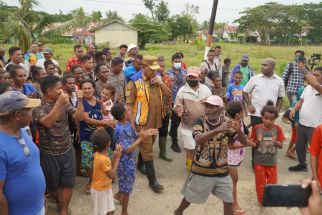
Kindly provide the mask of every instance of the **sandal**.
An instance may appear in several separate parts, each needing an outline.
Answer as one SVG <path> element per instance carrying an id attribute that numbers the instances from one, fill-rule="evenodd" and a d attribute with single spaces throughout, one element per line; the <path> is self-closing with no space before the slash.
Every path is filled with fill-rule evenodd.
<path id="1" fill-rule="evenodd" d="M 87 194 L 91 194 L 91 188 L 90 184 L 87 184 L 84 189 L 84 192 Z"/>
<path id="2" fill-rule="evenodd" d="M 243 209 L 234 209 L 233 211 L 233 215 L 246 215 L 246 211 Z"/>
<path id="3" fill-rule="evenodd" d="M 295 153 L 290 150 L 288 150 L 285 155 L 285 156 L 295 160 L 296 158 L 296 157 Z"/>

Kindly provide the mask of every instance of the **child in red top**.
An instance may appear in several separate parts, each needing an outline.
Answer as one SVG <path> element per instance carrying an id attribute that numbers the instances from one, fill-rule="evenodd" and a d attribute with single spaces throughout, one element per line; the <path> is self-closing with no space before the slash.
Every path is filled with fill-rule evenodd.
<path id="1" fill-rule="evenodd" d="M 275 121 L 278 116 L 278 111 L 271 101 L 268 101 L 266 107 L 265 105 L 261 112 L 262 118 L 263 123 L 256 126 L 252 129 L 251 140 L 256 143 L 254 157 L 254 171 L 255 175 L 256 189 L 258 201 L 261 205 L 263 199 L 264 189 L 266 184 L 277 184 L 277 148 L 281 149 L 282 148 L 285 137 L 282 130 L 278 125 L 274 124 Z"/>
<path id="2" fill-rule="evenodd" d="M 313 180 L 315 180 L 318 182 L 318 186 L 320 189 L 321 191 L 322 177 L 322 149 L 321 151 L 322 145 L 322 125 L 319 125 L 319 126 L 315 128 L 311 141 L 311 143 L 309 149 L 310 154 L 311 166 L 313 176 Z"/>

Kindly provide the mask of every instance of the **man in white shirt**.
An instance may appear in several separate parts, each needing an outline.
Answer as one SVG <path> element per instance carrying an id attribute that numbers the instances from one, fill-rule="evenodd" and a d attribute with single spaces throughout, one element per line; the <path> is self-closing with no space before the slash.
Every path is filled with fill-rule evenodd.
<path id="1" fill-rule="evenodd" d="M 312 73 L 315 78 L 321 87 L 315 87 L 309 85 L 305 88 L 303 92 L 300 100 L 295 106 L 291 112 L 289 117 L 293 118 L 296 111 L 299 111 L 299 124 L 297 129 L 296 148 L 297 155 L 299 163 L 295 166 L 289 167 L 289 171 L 295 172 L 300 171 L 307 171 L 306 155 L 308 144 L 311 140 L 312 135 L 315 128 L 320 124 L 322 124 L 322 98 L 321 91 L 315 88 L 321 88 L 322 84 L 322 67 L 317 67 Z M 308 83 L 311 84 L 311 83 L 308 79 Z M 309 72 L 305 71 L 304 74 Z"/>
<path id="2" fill-rule="evenodd" d="M 43 68 L 45 68 L 44 63 L 46 61 L 52 60 L 51 61 L 57 66 L 55 67 L 59 67 L 59 63 L 56 60 L 52 59 L 53 53 L 52 54 L 52 49 L 50 48 L 45 48 L 43 52 L 44 58 L 41 59 L 37 61 L 36 66 Z"/>
<path id="3" fill-rule="evenodd" d="M 243 97 L 247 105 L 249 113 L 251 117 L 251 124 L 253 127 L 258 124 L 262 124 L 261 113 L 262 109 L 266 104 L 268 100 L 271 100 L 276 106 L 278 110 L 280 110 L 283 102 L 283 98 L 285 94 L 284 85 L 283 80 L 278 76 L 274 72 L 276 64 L 275 60 L 270 58 L 266 58 L 263 62 L 261 66 L 261 74 L 256 75 L 252 77 L 246 85 L 243 90 Z"/>
<path id="4" fill-rule="evenodd" d="M 22 52 L 20 48 L 18 47 L 11 47 L 8 52 L 9 52 L 10 59 L 11 61 L 5 66 L 6 70 L 8 66 L 12 64 L 15 65 L 19 65 L 23 67 L 25 69 L 27 77 L 29 77 L 29 74 L 30 66 L 29 62 L 28 62 L 24 60 Z"/>

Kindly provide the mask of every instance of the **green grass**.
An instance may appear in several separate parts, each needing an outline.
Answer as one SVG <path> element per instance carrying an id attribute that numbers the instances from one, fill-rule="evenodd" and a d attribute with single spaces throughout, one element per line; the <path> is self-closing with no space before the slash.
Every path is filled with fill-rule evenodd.
<path id="1" fill-rule="evenodd" d="M 280 75 L 286 64 L 293 60 L 294 51 L 301 49 L 305 51 L 307 57 L 311 56 L 314 53 L 322 53 L 322 46 L 265 46 L 250 44 L 217 43 L 213 45 L 218 45 L 222 46 L 222 50 L 221 59 L 228 57 L 232 59 L 232 67 L 239 62 L 242 55 L 246 53 L 250 56 L 250 64 L 254 69 L 256 74 L 260 72 L 260 65 L 264 58 L 270 57 L 277 60 L 276 72 Z M 189 66 L 199 66 L 203 59 L 204 48 L 192 44 L 178 43 L 174 45 L 164 44 L 148 44 L 145 49 L 140 50 L 140 53 L 144 55 L 154 55 L 156 56 L 163 55 L 167 62 L 167 67 L 170 67 L 171 63 L 171 56 L 178 51 L 182 51 L 185 57 L 184 62 Z M 67 61 L 73 54 L 73 44 L 46 44 L 45 47 L 49 47 L 53 49 L 55 57 L 54 57 L 60 64 L 62 70 L 65 70 Z M 7 49 L 11 46 L 7 44 L 3 46 Z M 113 50 L 113 54 L 116 54 L 117 50 Z"/>

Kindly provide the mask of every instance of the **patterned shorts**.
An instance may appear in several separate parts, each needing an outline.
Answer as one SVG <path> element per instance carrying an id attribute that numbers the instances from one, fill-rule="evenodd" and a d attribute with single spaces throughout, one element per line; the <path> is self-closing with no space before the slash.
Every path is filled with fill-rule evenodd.
<path id="1" fill-rule="evenodd" d="M 81 141 L 82 155 L 82 166 L 86 169 L 93 168 L 93 164 L 94 154 L 93 144 L 91 142 L 87 141 Z"/>
<path id="2" fill-rule="evenodd" d="M 135 183 L 135 178 L 136 166 L 134 162 L 133 163 L 127 163 L 127 165 L 120 165 L 118 171 L 118 178 L 119 190 L 120 192 L 129 194 L 132 193 L 133 189 L 134 181 Z M 134 163 L 134 166 L 133 164 Z"/>

